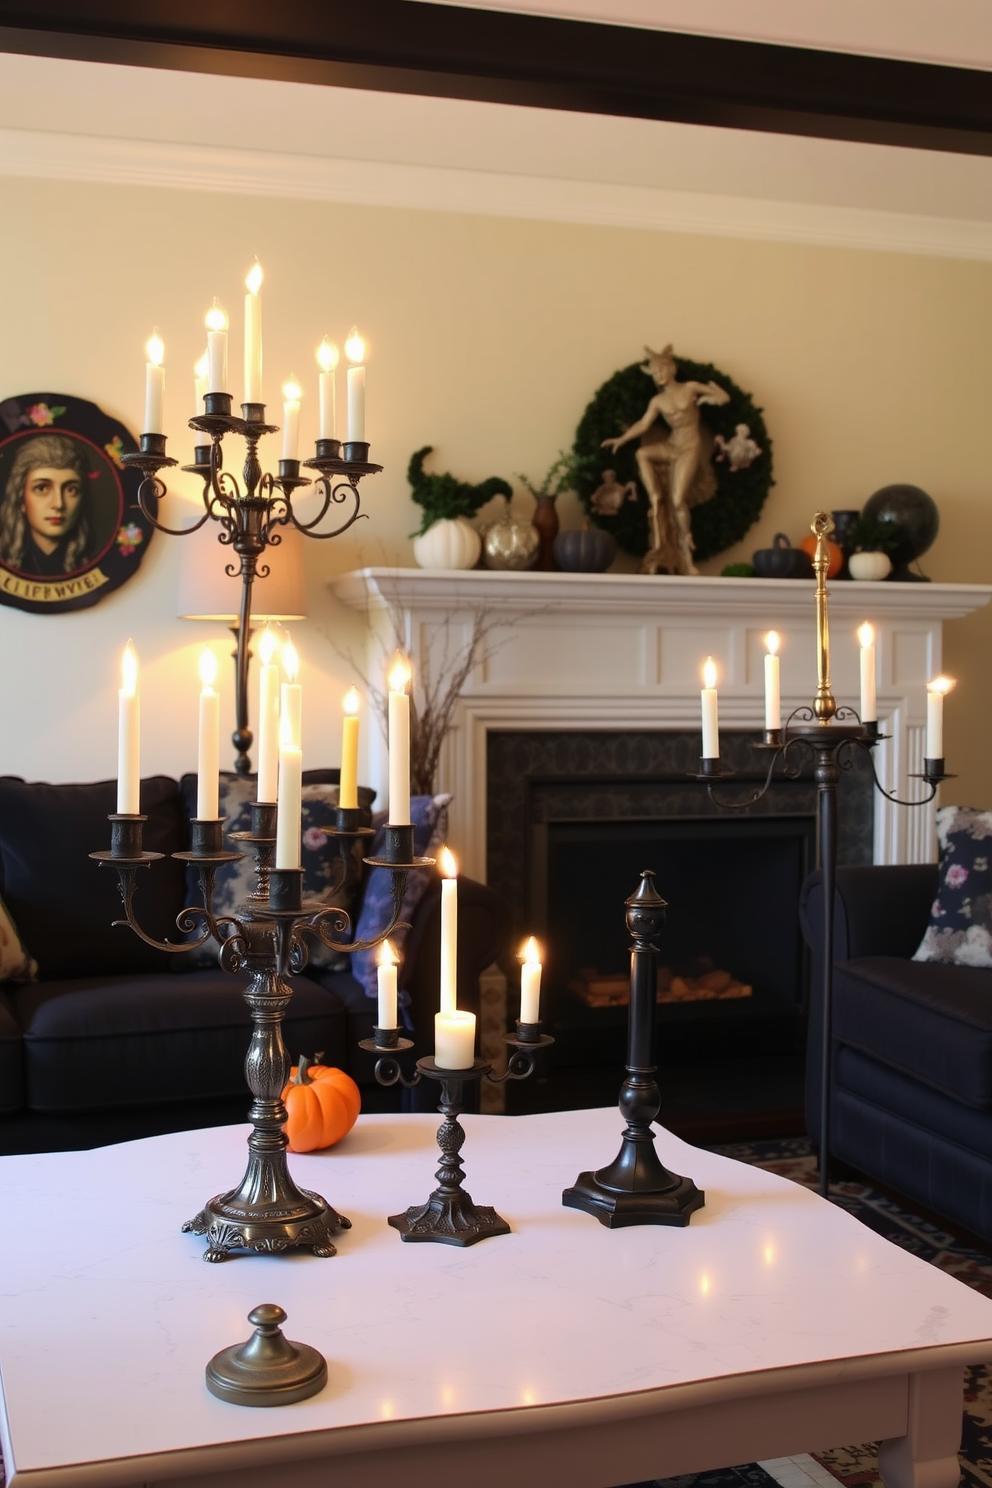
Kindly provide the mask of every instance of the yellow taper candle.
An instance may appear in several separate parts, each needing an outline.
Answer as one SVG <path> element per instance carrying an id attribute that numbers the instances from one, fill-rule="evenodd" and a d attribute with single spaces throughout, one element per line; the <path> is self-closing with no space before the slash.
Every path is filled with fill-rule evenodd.
<path id="1" fill-rule="evenodd" d="M 339 807 L 353 810 L 358 807 L 357 782 L 360 698 L 356 687 L 352 686 L 346 694 L 343 702 L 342 745 L 339 791 Z"/>
<path id="2" fill-rule="evenodd" d="M 216 658 L 210 648 L 204 648 L 201 654 L 199 666 L 201 685 L 199 702 L 197 801 L 197 818 L 203 820 L 215 820 L 219 818 L 219 695 L 214 686 L 218 670 Z"/>
<path id="3" fill-rule="evenodd" d="M 439 855 L 439 865 L 442 876 L 441 893 L 440 1001 L 440 1012 L 445 1013 L 455 1012 L 457 1005 L 457 933 L 458 913 L 457 884 L 457 863 L 449 849 L 444 846 Z"/>

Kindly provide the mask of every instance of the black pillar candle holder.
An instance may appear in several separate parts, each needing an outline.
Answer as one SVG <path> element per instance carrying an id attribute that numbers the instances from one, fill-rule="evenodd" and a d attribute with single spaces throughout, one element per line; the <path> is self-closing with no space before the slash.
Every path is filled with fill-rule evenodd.
<path id="1" fill-rule="evenodd" d="M 652 871 L 645 870 L 636 892 L 625 901 L 627 926 L 633 940 L 628 1030 L 627 1076 L 620 1093 L 619 1108 L 627 1123 L 618 1155 L 606 1168 L 581 1173 L 574 1184 L 562 1193 L 563 1205 L 589 1213 L 610 1229 L 645 1224 L 687 1226 L 692 1213 L 704 1205 L 704 1195 L 691 1179 L 670 1173 L 658 1156 L 652 1124 L 660 1112 L 660 1091 L 656 1081 L 655 1031 L 657 1010 L 656 938 L 664 927 L 667 905 L 654 888 Z"/>
<path id="2" fill-rule="evenodd" d="M 434 1242 L 466 1247 L 484 1239 L 510 1233 L 510 1225 L 493 1207 L 476 1205 L 463 1186 L 464 1170 L 460 1155 L 466 1134 L 458 1118 L 463 1111 L 465 1085 L 486 1080 L 495 1084 L 528 1077 L 535 1067 L 534 1054 L 537 1049 L 549 1047 L 555 1040 L 540 1033 L 540 1025 L 526 1025 L 529 1030 L 537 1029 L 537 1035 L 525 1041 L 507 1034 L 504 1040 L 512 1051 L 505 1074 L 497 1076 L 488 1060 L 476 1057 L 470 1067 L 452 1070 L 438 1065 L 433 1057 L 419 1058 L 413 1078 L 404 1077 L 396 1055 L 413 1047 L 412 1041 L 398 1035 L 397 1030 L 374 1029 L 374 1038 L 360 1041 L 360 1048 L 381 1055 L 375 1066 L 376 1079 L 386 1087 L 399 1083 L 412 1089 L 424 1078 L 440 1083 L 439 1109 L 444 1118 L 436 1137 L 442 1155 L 436 1175 L 438 1185 L 423 1204 L 411 1206 L 404 1213 L 390 1216 L 388 1222 L 406 1242 Z"/>

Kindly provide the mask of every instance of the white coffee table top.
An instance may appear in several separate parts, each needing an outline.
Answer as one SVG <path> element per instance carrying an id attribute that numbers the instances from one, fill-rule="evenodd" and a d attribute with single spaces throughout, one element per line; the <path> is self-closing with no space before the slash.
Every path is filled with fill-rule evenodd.
<path id="1" fill-rule="evenodd" d="M 495 1205 L 514 1231 L 467 1249 L 402 1242 L 385 1217 L 425 1199 L 434 1185 L 436 1116 L 365 1116 L 337 1150 L 290 1158 L 295 1179 L 322 1194 L 353 1221 L 335 1256 L 240 1257 L 214 1267 L 203 1262 L 204 1241 L 179 1230 L 209 1196 L 235 1185 L 243 1170 L 247 1127 L 166 1136 L 88 1152 L 0 1158 L 0 1370 L 4 1392 L 3 1450 L 20 1472 L 262 1437 L 616 1396 L 823 1362 L 871 1373 L 874 1358 L 939 1350 L 942 1364 L 992 1359 L 992 1302 L 878 1237 L 842 1211 L 786 1180 L 658 1135 L 661 1158 L 706 1191 L 706 1205 L 685 1229 L 646 1227 L 609 1231 L 586 1214 L 561 1207 L 561 1191 L 585 1168 L 602 1166 L 616 1155 L 622 1125 L 615 1108 L 521 1118 L 465 1117 L 467 1188 L 478 1203 Z M 317 1346 L 329 1360 L 329 1386 L 312 1400 L 279 1409 L 244 1409 L 218 1401 L 204 1387 L 204 1367 L 214 1351 L 249 1337 L 248 1311 L 265 1300 L 286 1308 L 286 1336 Z"/>

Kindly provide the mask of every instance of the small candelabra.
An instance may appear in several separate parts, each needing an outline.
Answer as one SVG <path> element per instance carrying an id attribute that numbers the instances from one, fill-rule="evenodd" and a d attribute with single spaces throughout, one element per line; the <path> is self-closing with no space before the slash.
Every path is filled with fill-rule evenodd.
<path id="1" fill-rule="evenodd" d="M 438 1184 L 424 1204 L 411 1206 L 404 1213 L 390 1216 L 388 1222 L 408 1242 L 436 1242 L 466 1247 L 489 1237 L 510 1233 L 510 1225 L 490 1206 L 477 1206 L 463 1187 L 464 1170 L 460 1154 L 466 1134 L 458 1118 L 464 1109 L 464 1086 L 486 1080 L 495 1084 L 528 1078 L 534 1071 L 536 1051 L 550 1046 L 555 1040 L 541 1031 L 541 1024 L 518 1022 L 516 1035 L 506 1034 L 503 1041 L 512 1049 L 505 1072 L 499 1076 L 488 1061 L 477 1056 L 467 1068 L 452 1069 L 439 1066 L 433 1056 L 418 1059 L 413 1077 L 404 1076 L 397 1055 L 414 1046 L 394 1029 L 373 1028 L 373 1038 L 361 1041 L 360 1047 L 379 1056 L 374 1070 L 378 1082 L 387 1087 L 399 1083 L 410 1090 L 426 1078 L 440 1084 L 439 1108 L 444 1118 L 436 1137 L 442 1155 L 436 1175 Z"/>
<path id="2" fill-rule="evenodd" d="M 111 815 L 111 848 L 91 855 L 117 870 L 125 924 L 147 944 L 169 953 L 194 951 L 213 936 L 219 945 L 219 964 L 227 973 L 249 975 L 245 995 L 253 1026 L 244 1069 L 252 1097 L 248 1165 L 239 1186 L 211 1199 L 183 1229 L 207 1236 L 206 1261 L 221 1261 L 234 1251 L 277 1252 L 304 1245 L 323 1257 L 335 1254 L 332 1236 L 351 1224 L 322 1197 L 296 1186 L 288 1171 L 282 1095 L 290 1069 L 281 1026 L 293 992 L 286 975 L 306 967 L 308 938 L 345 953 L 375 947 L 398 927 L 407 873 L 434 860 L 414 856 L 413 827 L 405 824 L 386 826 L 384 856 L 364 861 L 391 874 L 391 920 L 374 938 L 348 943 L 349 918 L 343 910 L 303 904 L 301 868 L 276 866 L 277 804 L 258 800 L 251 805 L 251 830 L 238 836 L 254 854 L 255 890 L 233 916 L 216 916 L 213 906 L 216 871 L 241 855 L 223 848 L 222 819 L 193 820 L 191 850 L 173 855 L 196 869 L 203 906 L 185 908 L 176 920 L 183 942 L 156 941 L 143 931 L 133 911 L 137 871 L 162 856 L 142 849 L 142 827 L 146 818 L 135 811 Z M 184 530 L 166 527 L 157 518 L 158 502 L 167 492 L 158 472 L 177 463 L 167 455 L 165 435 L 143 433 L 138 452 L 122 457 L 143 472 L 137 501 L 158 530 L 181 537 L 214 520 L 219 524 L 219 540 L 237 554 L 242 585 L 237 646 L 239 771 L 249 769 L 245 698 L 252 585 L 268 571 L 259 561 L 266 548 L 281 542 L 280 529 L 291 523 L 306 536 L 327 539 L 344 533 L 360 515 L 359 480 L 382 468 L 368 461 L 368 443 L 320 439 L 306 467 L 316 470 L 321 506 L 314 519 L 302 523 L 293 510 L 293 493 L 310 483 L 295 459 L 281 459 L 277 476 L 263 472 L 258 453 L 259 438 L 277 430 L 265 422 L 265 405 L 245 402 L 240 418 L 232 414 L 229 393 L 206 393 L 203 413 L 189 424 L 210 441 L 197 446 L 193 464 L 184 468 L 203 477 L 203 514 Z M 339 846 L 338 886 L 345 881 L 353 843 L 370 833 L 356 808 L 341 807 L 326 832 Z M 223 467 L 222 440 L 233 433 L 246 441 L 242 487 Z M 329 511 L 345 506 L 344 519 L 326 529 L 321 526 Z"/>
<path id="3" fill-rule="evenodd" d="M 732 800 L 716 793 L 719 781 L 733 779 L 735 772 L 725 768 L 718 757 L 702 758 L 696 779 L 703 783 L 712 802 L 721 809 L 742 810 L 754 805 L 767 793 L 779 764 L 786 777 L 796 779 L 811 761 L 816 788 L 817 863 L 823 878 L 823 989 L 820 1122 L 820 1194 L 827 1198 L 829 1190 L 830 1120 L 831 1111 L 833 954 L 834 899 L 837 859 L 837 792 L 842 771 L 851 771 L 858 750 L 869 760 L 874 787 L 895 805 L 920 808 L 933 801 L 941 781 L 952 778 L 945 770 L 943 757 L 925 758 L 922 774 L 910 777 L 924 781 L 927 792 L 915 800 L 905 800 L 881 785 L 872 752 L 885 738 L 875 721 L 863 722 L 855 709 L 837 704 L 831 688 L 827 570 L 829 562 L 827 539 L 835 526 L 828 512 L 819 511 L 810 525 L 817 541 L 814 559 L 817 644 L 817 690 L 812 704 L 793 710 L 783 728 L 766 728 L 763 739 L 752 747 L 769 755 L 766 777 L 746 798 Z"/>
<path id="4" fill-rule="evenodd" d="M 627 1077 L 620 1091 L 619 1110 L 627 1122 L 618 1156 L 605 1168 L 580 1173 L 574 1185 L 562 1192 L 563 1205 L 588 1212 L 609 1229 L 646 1224 L 686 1226 L 693 1212 L 703 1206 L 705 1197 L 692 1180 L 669 1172 L 657 1154 L 652 1124 L 660 1112 L 661 1098 L 656 1078 L 655 1033 L 657 1003 L 656 940 L 665 924 L 667 905 L 654 888 L 654 873 L 646 869 L 634 894 L 625 901 L 627 927 L 632 937 L 631 984 L 628 1020 Z"/>

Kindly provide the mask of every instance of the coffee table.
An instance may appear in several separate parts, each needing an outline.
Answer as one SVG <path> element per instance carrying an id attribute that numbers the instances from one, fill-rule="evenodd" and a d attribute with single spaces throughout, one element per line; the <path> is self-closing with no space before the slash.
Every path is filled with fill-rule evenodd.
<path id="1" fill-rule="evenodd" d="M 957 1488 L 963 1365 L 992 1359 L 992 1302 L 881 1239 L 843 1212 L 794 1184 L 658 1134 L 662 1160 L 706 1189 L 706 1205 L 685 1229 L 645 1227 L 608 1231 L 586 1214 L 561 1207 L 560 1194 L 582 1168 L 602 1166 L 615 1155 L 621 1126 L 615 1108 L 526 1117 L 465 1117 L 467 1188 L 510 1220 L 514 1233 L 467 1249 L 402 1243 L 385 1218 L 426 1197 L 434 1182 L 436 1117 L 367 1116 L 336 1150 L 291 1158 L 295 1179 L 317 1190 L 353 1221 L 334 1256 L 239 1257 L 217 1266 L 202 1263 L 203 1241 L 180 1232 L 182 1222 L 241 1173 L 246 1127 L 177 1134 L 79 1153 L 0 1159 L 0 1430 L 12 1488 L 222 1488 L 292 1487 L 409 1488 L 465 1483 L 475 1488 L 593 1488 L 883 1437 L 883 1474 L 892 1488 Z M 239 1408 L 207 1393 L 203 1369 L 214 1351 L 249 1337 L 248 1311 L 272 1301 L 288 1311 L 287 1336 L 317 1346 L 329 1360 L 329 1386 L 310 1400 L 279 1409 Z"/>

